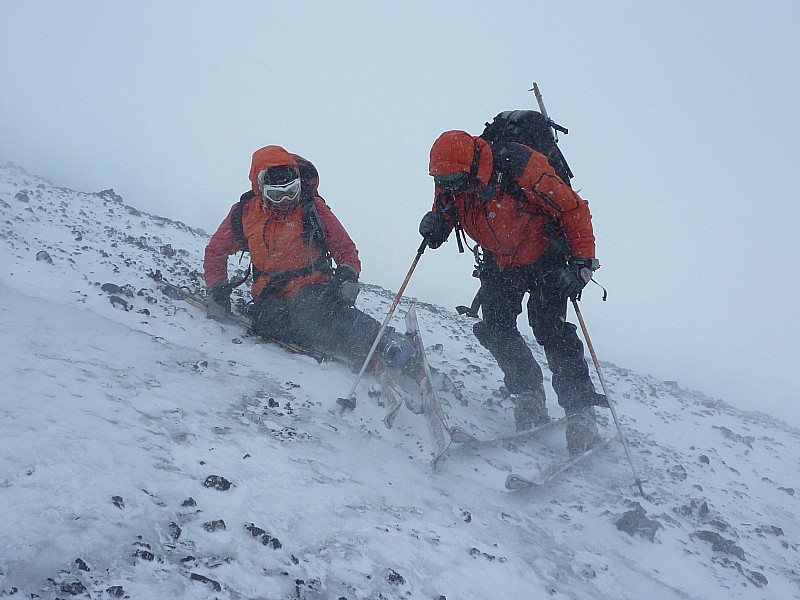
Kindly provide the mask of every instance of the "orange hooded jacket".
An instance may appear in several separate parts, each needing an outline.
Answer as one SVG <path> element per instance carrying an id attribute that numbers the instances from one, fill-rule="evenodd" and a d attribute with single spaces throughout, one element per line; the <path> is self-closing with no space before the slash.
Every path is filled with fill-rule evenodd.
<path id="1" fill-rule="evenodd" d="M 453 211 L 467 235 L 491 253 L 500 270 L 534 263 L 550 248 L 551 243 L 547 228 L 548 224 L 553 221 L 560 225 L 572 256 L 595 258 L 595 243 L 588 204 L 556 175 L 545 156 L 522 144 L 510 144 L 507 152 L 501 158 L 504 173 L 511 176 L 525 197 L 513 196 L 493 182 L 494 158 L 488 144 L 481 137 L 474 137 L 463 131 L 448 131 L 440 136 L 431 148 L 429 173 L 433 175 L 463 172 L 472 173 L 479 184 L 468 191 L 454 194 L 436 188 L 433 210 L 442 213 L 451 229 L 455 226 Z"/>
<path id="2" fill-rule="evenodd" d="M 323 257 L 323 250 L 315 239 L 304 236 L 301 202 L 286 211 L 275 210 L 262 200 L 257 180 L 258 173 L 271 167 L 289 165 L 299 172 L 296 159 L 302 159 L 279 146 L 267 146 L 256 151 L 253 156 L 249 175 L 254 196 L 242 208 L 242 226 L 247 242 L 247 248 L 241 247 L 233 230 L 231 221 L 234 205 L 206 246 L 204 260 L 204 279 L 207 287 L 227 281 L 227 265 L 229 256 L 243 250 L 250 252 L 253 267 L 263 273 L 254 281 L 251 289 L 252 297 L 257 298 L 276 275 L 309 267 Z M 355 245 L 341 224 L 313 186 L 313 201 L 321 222 L 327 248 L 337 265 L 350 264 L 360 275 L 361 265 Z M 309 284 L 327 282 L 331 275 L 317 270 L 309 274 L 296 277 L 275 293 L 275 297 L 288 298 Z"/>

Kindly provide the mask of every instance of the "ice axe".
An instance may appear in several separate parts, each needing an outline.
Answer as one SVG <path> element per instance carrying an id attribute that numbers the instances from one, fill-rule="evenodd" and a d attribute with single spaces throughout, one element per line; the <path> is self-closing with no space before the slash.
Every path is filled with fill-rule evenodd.
<path id="1" fill-rule="evenodd" d="M 424 239 L 417 250 L 416 255 L 400 288 L 386 316 L 366 357 L 358 375 L 352 386 L 348 395 L 346 398 L 338 398 L 337 403 L 341 407 L 340 412 L 343 413 L 347 410 L 352 410 L 356 407 L 355 391 L 362 377 L 365 372 L 374 353 L 393 314 L 416 267 L 419 260 L 428 244 L 427 239 Z"/>
<path id="2" fill-rule="evenodd" d="M 533 82 L 533 86 L 529 91 L 533 92 L 537 101 L 541 113 L 546 119 L 548 124 L 553 130 L 555 135 L 557 136 L 557 132 L 561 132 L 568 135 L 568 129 L 554 122 L 549 116 L 545 107 L 542 95 L 536 82 Z"/>

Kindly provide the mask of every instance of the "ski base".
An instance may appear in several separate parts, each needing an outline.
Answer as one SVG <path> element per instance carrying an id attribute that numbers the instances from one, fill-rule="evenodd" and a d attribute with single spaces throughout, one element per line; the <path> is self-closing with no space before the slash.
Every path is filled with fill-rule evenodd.
<path id="1" fill-rule="evenodd" d="M 432 468 L 436 468 L 438 462 L 446 452 L 452 441 L 450 429 L 434 388 L 430 367 L 426 357 L 415 307 L 413 304 L 405 316 L 407 335 L 411 337 L 416 347 L 421 368 L 419 375 L 416 380 L 421 392 L 422 400 L 422 411 L 425 417 L 429 432 L 436 449 L 434 456 L 431 461 Z"/>

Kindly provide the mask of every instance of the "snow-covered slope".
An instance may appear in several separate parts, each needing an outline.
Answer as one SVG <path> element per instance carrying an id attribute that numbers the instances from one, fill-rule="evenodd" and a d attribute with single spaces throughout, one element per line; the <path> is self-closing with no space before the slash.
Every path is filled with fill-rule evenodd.
<path id="1" fill-rule="evenodd" d="M 798 431 L 762 414 L 745 413 L 700 394 L 604 363 L 606 375 L 648 497 L 638 497 L 621 444 L 613 444 L 543 488 L 509 493 L 502 485 L 508 473 L 532 474 L 565 452 L 562 428 L 530 441 L 475 448 L 453 446 L 434 471 L 429 464 L 433 448 L 423 418 L 403 408 L 391 431 L 382 426 L 383 409 L 367 392 L 376 383 L 367 377 L 359 388 L 356 412 L 339 416 L 335 399 L 348 391 L 355 374 L 340 365 L 293 354 L 205 319 L 202 312 L 165 294 L 147 274 L 159 269 L 166 278 L 199 291 L 204 232 L 133 209 L 111 191 L 90 194 L 71 191 L 8 165 L 0 174 L 0 597 L 356 599 L 612 598 L 779 599 L 800 597 Z M 501 373 L 471 335 L 471 320 L 420 302 L 418 309 L 431 363 L 461 384 L 462 399 L 442 394 L 449 422 L 484 437 L 513 429 L 512 405 L 500 391 Z M 381 321 L 393 294 L 367 285 L 358 304 Z M 552 416 L 562 414 L 551 394 L 548 403 Z M 602 427 L 610 435 L 614 427 L 606 417 Z"/>

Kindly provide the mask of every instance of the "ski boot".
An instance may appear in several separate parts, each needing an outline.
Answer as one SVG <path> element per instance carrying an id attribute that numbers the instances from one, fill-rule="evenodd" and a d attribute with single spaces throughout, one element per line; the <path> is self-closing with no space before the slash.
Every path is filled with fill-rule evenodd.
<path id="1" fill-rule="evenodd" d="M 569 412 L 566 416 L 567 420 L 566 433 L 566 444 L 570 455 L 573 456 L 581 454 L 596 444 L 600 441 L 596 421 L 596 414 L 593 406 L 584 406 Z"/>
<path id="2" fill-rule="evenodd" d="M 546 423 L 549 421 L 544 394 L 543 392 L 530 390 L 516 395 L 516 404 L 514 408 L 514 415 L 516 428 L 517 432 L 525 431 Z"/>

